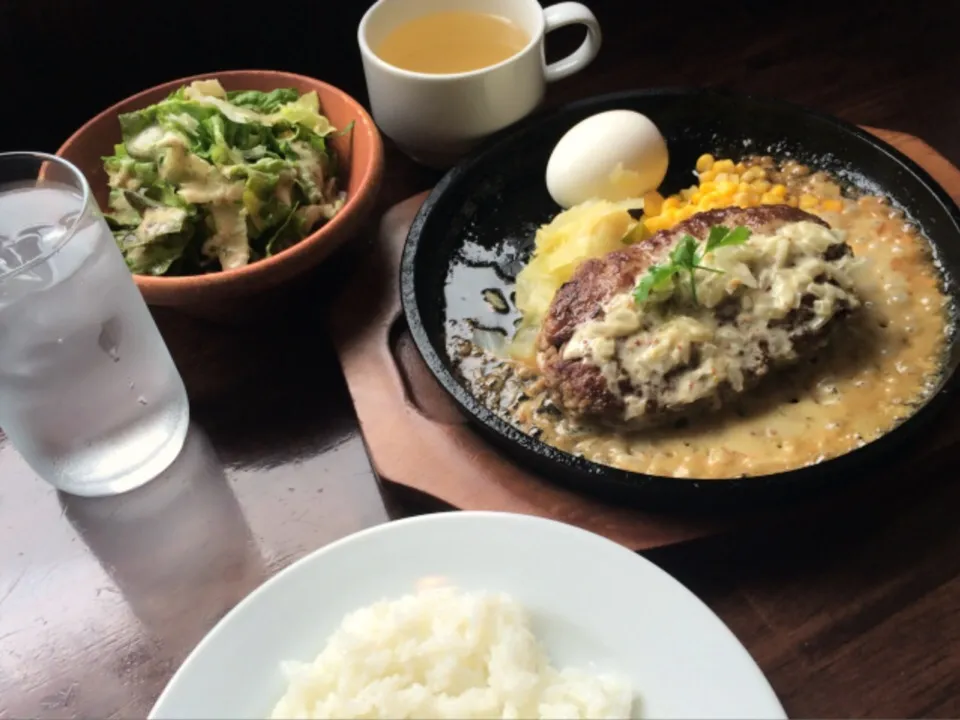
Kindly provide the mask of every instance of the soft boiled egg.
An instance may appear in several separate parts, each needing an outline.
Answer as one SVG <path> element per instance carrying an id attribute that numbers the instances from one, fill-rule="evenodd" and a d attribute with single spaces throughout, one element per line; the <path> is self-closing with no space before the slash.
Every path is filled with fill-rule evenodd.
<path id="1" fill-rule="evenodd" d="M 580 122 L 567 131 L 554 148 L 547 165 L 546 180 L 547 189 L 555 202 L 566 209 L 593 198 L 614 202 L 630 198 L 640 198 L 645 193 L 657 189 L 665 177 L 668 165 L 668 153 L 665 140 L 654 123 L 644 115 L 630 110 L 613 110 L 594 115 Z"/>

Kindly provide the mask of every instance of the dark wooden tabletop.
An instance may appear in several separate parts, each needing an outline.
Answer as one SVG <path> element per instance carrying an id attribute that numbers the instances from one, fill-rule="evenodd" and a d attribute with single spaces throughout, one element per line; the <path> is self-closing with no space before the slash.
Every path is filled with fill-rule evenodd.
<path id="1" fill-rule="evenodd" d="M 352 264 L 362 260 L 362 241 L 318 271 L 265 326 L 232 329 L 169 313 L 157 316 L 189 389 L 193 424 L 184 453 L 163 477 L 125 497 L 89 500 L 59 496 L 32 473 L 8 443 L 0 442 L 0 718 L 143 717 L 177 666 L 208 629 L 247 592 L 298 557 L 346 534 L 399 515 L 434 510 L 433 503 L 378 483 L 367 460 L 347 392 L 323 325 L 324 308 Z M 692 589 L 725 621 L 756 657 L 792 717 L 960 717 L 960 501 L 959 464 L 904 478 L 900 492 L 865 499 L 857 513 L 661 549 L 648 556 Z M 592 0 L 606 37 L 600 56 L 589 70 L 549 89 L 550 105 L 606 91 L 665 85 L 718 85 L 794 100 L 859 123 L 917 134 L 955 163 L 960 163 L 959 4 L 925 5 L 914 2 L 714 2 L 658 3 Z M 366 99 L 354 38 L 356 24 L 367 3 L 292 2 L 254 17 L 233 2 L 169 0 L 160 18 L 151 3 L 10 0 L 0 10 L 0 66 L 5 67 L 2 147 L 53 150 L 81 122 L 111 101 L 158 82 L 194 72 L 255 66 L 292 70 L 323 78 Z M 390 150 L 380 209 L 428 187 L 438 178 Z M 579 39 L 563 30 L 549 44 L 553 56 Z"/>

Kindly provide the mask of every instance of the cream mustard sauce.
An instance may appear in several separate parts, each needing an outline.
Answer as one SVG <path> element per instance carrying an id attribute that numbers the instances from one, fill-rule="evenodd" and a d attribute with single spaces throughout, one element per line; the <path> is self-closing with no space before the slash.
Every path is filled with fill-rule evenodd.
<path id="1" fill-rule="evenodd" d="M 720 479 L 772 473 L 809 465 L 846 452 L 885 434 L 923 403 L 939 376 L 949 326 L 948 301 L 941 291 L 939 275 L 925 240 L 879 197 L 845 198 L 841 212 L 821 212 L 823 219 L 842 232 L 860 262 L 850 272 L 862 306 L 815 357 L 768 379 L 756 390 L 716 412 L 693 418 L 685 425 L 629 432 L 578 426 L 551 413 L 535 412 L 545 397 L 534 378 L 527 389 L 528 400 L 518 403 L 513 418 L 548 444 L 597 462 L 632 471 L 664 476 Z"/>
<path id="2" fill-rule="evenodd" d="M 797 328 L 783 321 L 800 306 L 804 297 L 814 298 L 804 325 L 808 333 L 819 332 L 839 311 L 859 308 L 851 272 L 858 262 L 847 253 L 828 261 L 825 257 L 831 247 L 842 246 L 845 234 L 812 222 L 802 221 L 783 226 L 770 235 L 754 234 L 741 245 L 724 247 L 706 254 L 702 261 L 709 270 L 695 270 L 696 298 L 685 276 L 637 304 L 631 292 L 618 294 L 605 304 L 603 317 L 587 321 L 577 328 L 561 354 L 564 360 L 581 360 L 599 368 L 610 393 L 621 398 L 625 406 L 621 423 L 649 422 L 645 417 L 649 400 L 633 392 L 621 393 L 622 382 L 656 396 L 654 401 L 677 407 L 713 397 L 723 385 L 742 392 L 747 377 L 764 363 L 765 351 L 778 363 L 792 362 L 798 356 L 790 336 Z M 722 303 L 727 303 L 731 312 L 722 317 L 715 310 Z"/>

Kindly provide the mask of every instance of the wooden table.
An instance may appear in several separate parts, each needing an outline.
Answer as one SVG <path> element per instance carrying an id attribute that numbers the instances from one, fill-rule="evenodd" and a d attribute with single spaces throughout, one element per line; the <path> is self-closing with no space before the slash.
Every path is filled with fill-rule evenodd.
<path id="1" fill-rule="evenodd" d="M 344 267 L 363 254 L 360 239 L 353 252 L 324 267 L 269 328 L 231 329 L 159 312 L 159 321 L 189 388 L 194 423 L 184 456 L 160 479 L 131 495 L 102 501 L 60 497 L 35 477 L 7 442 L 0 443 L 0 718 L 143 717 L 178 664 L 208 629 L 247 592 L 294 559 L 343 535 L 397 515 L 434 509 L 434 503 L 379 485 L 370 468 L 338 366 L 322 328 L 323 310 Z M 857 515 L 677 546 L 648 555 L 704 599 L 747 645 L 792 716 L 960 716 L 960 491 L 960 461 L 905 480 L 903 493 L 893 499 L 868 497 Z M 957 4 L 934 13 L 914 3 L 796 3 L 749 2 L 661 4 L 592 0 L 605 32 L 605 47 L 590 70 L 551 89 L 549 103 L 635 86 L 718 84 L 803 102 L 858 123 L 911 132 L 960 164 L 960 95 L 956 91 L 960 57 Z M 13 82 L 4 107 L 32 107 L 28 122 L 0 142 L 51 150 L 85 117 L 123 94 L 170 77 L 222 67 L 269 66 L 319 75 L 365 98 L 353 40 L 355 24 L 367 3 L 338 3 L 335 16 L 315 2 L 294 3 L 277 18 L 257 16 L 264 42 L 239 40 L 248 21 L 225 1 L 204 3 L 206 21 L 177 26 L 185 50 L 157 62 L 154 49 L 134 52 L 130 63 L 116 61 L 127 28 L 137 28 L 143 49 L 167 37 L 171 26 L 146 23 L 151 7 L 105 0 L 94 11 L 90 3 L 41 2 L 10 0 L 0 23 L 4 67 L 42 36 L 48 60 Z M 430 186 L 437 177 L 390 151 L 381 208 Z M 578 39 L 565 31 L 550 43 L 554 55 Z M 188 11 L 186 0 L 168 6 L 170 19 Z M 94 76 L 113 78 L 113 84 L 88 82 Z M 57 92 L 37 91 L 55 79 Z M 82 51 L 85 62 L 66 62 Z"/>

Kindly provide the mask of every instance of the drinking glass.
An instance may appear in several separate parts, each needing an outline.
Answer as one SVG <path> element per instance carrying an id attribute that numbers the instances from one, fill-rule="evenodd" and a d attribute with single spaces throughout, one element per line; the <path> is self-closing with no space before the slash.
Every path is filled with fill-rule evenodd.
<path id="1" fill-rule="evenodd" d="M 189 422 L 187 395 L 181 378 L 82 173 L 66 160 L 41 153 L 0 153 L 0 427 L 37 474 L 65 493 L 86 496 L 112 495 L 139 487 L 162 472 L 179 455 Z"/>

